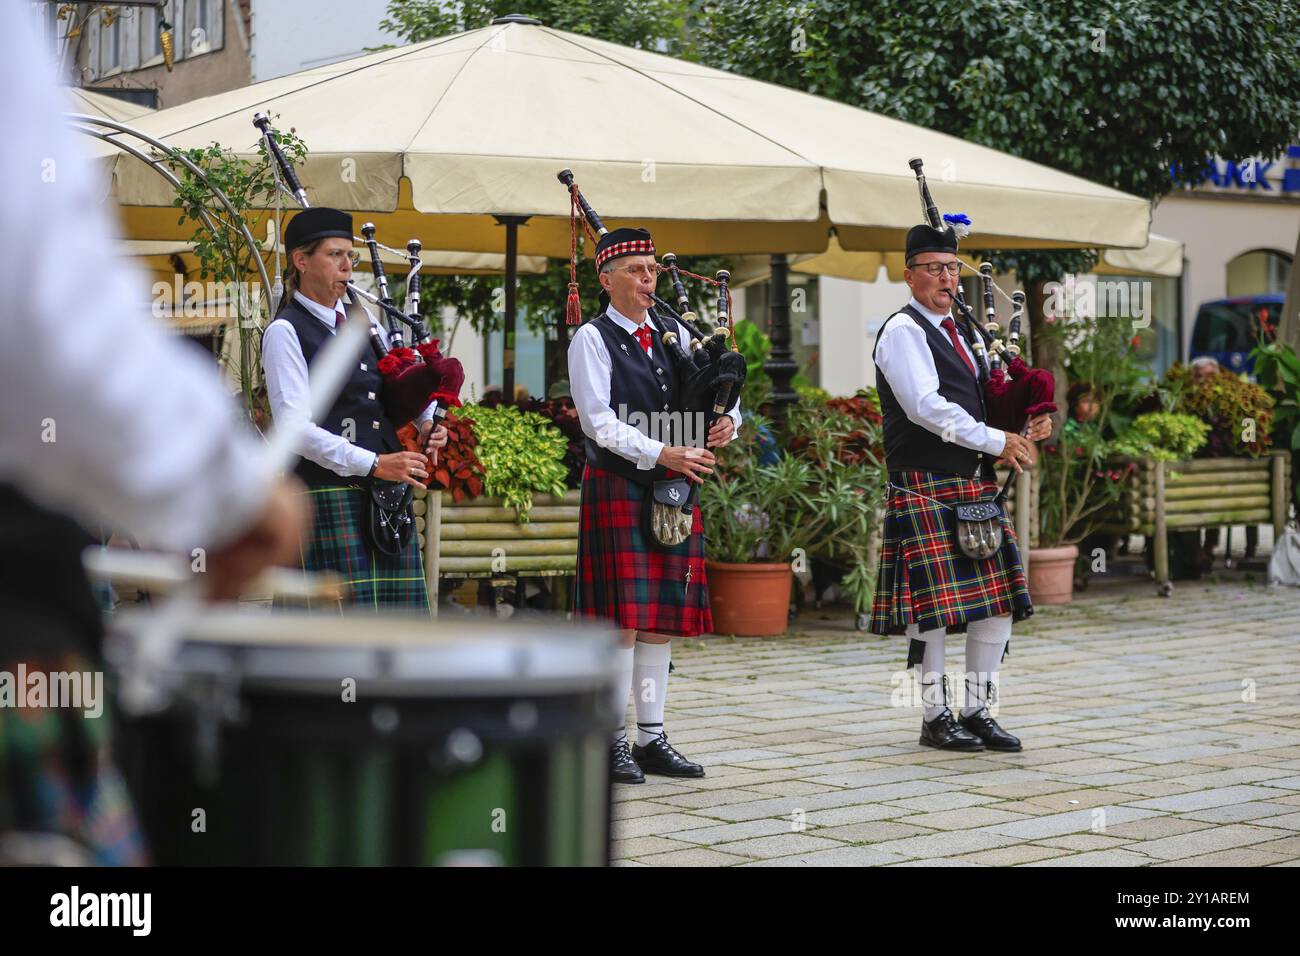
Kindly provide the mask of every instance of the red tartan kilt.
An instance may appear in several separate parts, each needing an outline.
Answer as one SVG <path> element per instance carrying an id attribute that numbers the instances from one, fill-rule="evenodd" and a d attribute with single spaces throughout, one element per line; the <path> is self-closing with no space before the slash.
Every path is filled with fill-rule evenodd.
<path id="1" fill-rule="evenodd" d="M 652 544 L 642 530 L 641 508 L 648 488 L 621 476 L 587 465 L 583 474 L 579 532 L 576 613 L 580 616 L 608 619 L 616 626 L 690 638 L 711 631 L 713 626 L 705 576 L 703 524 L 699 508 L 695 508 L 691 536 L 675 549 L 664 549 Z"/>
<path id="2" fill-rule="evenodd" d="M 1016 621 L 1032 615 L 1032 609 L 1014 530 L 1004 508 L 1004 543 L 999 552 L 986 560 L 971 559 L 960 552 L 955 543 L 955 516 L 950 508 L 935 504 L 926 497 L 946 505 L 991 500 L 998 491 L 998 483 L 930 472 L 907 471 L 890 473 L 890 481 L 927 497 L 891 490 L 885 522 L 876 592 L 874 597 L 870 630 L 878 634 L 903 634 L 907 626 L 916 622 L 921 630 L 960 626 L 969 622 L 1010 613 Z"/>

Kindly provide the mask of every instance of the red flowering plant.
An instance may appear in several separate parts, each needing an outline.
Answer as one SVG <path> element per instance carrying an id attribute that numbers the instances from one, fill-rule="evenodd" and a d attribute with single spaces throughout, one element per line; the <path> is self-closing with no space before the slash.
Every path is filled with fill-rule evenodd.
<path id="1" fill-rule="evenodd" d="M 430 489 L 441 489 L 449 492 L 455 502 L 476 498 L 484 492 L 484 468 L 477 455 L 478 440 L 474 432 L 474 421 L 462 412 L 450 408 L 444 423 L 449 433 L 447 445 L 439 451 L 435 465 L 430 458 L 430 477 L 427 484 Z M 420 452 L 415 427 L 409 424 L 399 430 L 398 435 L 407 450 Z"/>

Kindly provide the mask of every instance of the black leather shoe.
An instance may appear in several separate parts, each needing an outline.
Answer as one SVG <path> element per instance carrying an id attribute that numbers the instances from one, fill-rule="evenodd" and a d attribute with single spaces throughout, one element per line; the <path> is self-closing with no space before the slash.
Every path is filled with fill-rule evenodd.
<path id="1" fill-rule="evenodd" d="M 624 739 L 614 743 L 611 747 L 611 780 L 616 783 L 639 784 L 646 782 L 644 773 L 630 752 L 628 742 Z"/>
<path id="2" fill-rule="evenodd" d="M 989 750 L 1017 752 L 1022 751 L 1021 740 L 1003 730 L 991 716 L 987 708 L 982 709 L 968 717 L 963 715 L 958 718 L 959 725 L 980 739 Z"/>
<path id="3" fill-rule="evenodd" d="M 943 712 L 930 721 L 923 721 L 920 744 L 933 748 L 967 752 L 985 750 L 983 741 L 972 733 L 958 725 L 951 711 L 945 708 Z"/>
<path id="4" fill-rule="evenodd" d="M 660 735 L 644 747 L 636 744 L 632 750 L 632 755 L 645 773 L 677 777 L 699 778 L 705 776 L 704 768 L 686 759 L 669 744 L 665 734 Z"/>

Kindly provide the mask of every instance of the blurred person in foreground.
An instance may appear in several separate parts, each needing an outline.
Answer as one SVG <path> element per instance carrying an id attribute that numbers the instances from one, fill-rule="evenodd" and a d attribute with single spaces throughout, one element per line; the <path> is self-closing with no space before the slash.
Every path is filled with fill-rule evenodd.
<path id="1" fill-rule="evenodd" d="M 0 353 L 0 852 L 34 833 L 72 842 L 95 864 L 139 864 L 147 858 L 123 781 L 108 756 L 108 711 L 52 706 L 16 684 L 13 676 L 101 672 L 102 623 L 79 555 L 93 540 L 82 528 L 104 526 L 128 532 L 144 545 L 190 555 L 196 547 L 205 551 L 208 592 L 214 599 L 233 598 L 263 567 L 290 561 L 307 516 L 303 505 L 271 468 L 256 436 L 236 422 L 236 410 L 213 365 L 154 326 L 141 305 L 145 280 L 113 256 L 110 226 L 81 144 L 62 118 L 68 106 L 54 80 L 52 64 L 33 20 L 22 10 L 0 35 L 0 76 L 12 94 L 0 107 L 9 140 L 0 156 L 0 251 L 25 280 L 12 283 L 0 324 L 6 347 Z M 76 315 L 63 336 L 42 323 Z"/>

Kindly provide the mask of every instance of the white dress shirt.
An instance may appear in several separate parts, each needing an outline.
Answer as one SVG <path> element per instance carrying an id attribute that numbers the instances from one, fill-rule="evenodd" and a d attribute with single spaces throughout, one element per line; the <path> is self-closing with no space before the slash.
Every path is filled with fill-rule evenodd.
<path id="1" fill-rule="evenodd" d="M 126 259 L 113 254 L 113 231 L 103 189 L 84 154 L 91 140 L 71 131 L 62 118 L 68 107 L 45 44 L 25 3 L 12 12 L 0 34 L 0 88 L 21 92 L 0 102 L 0 123 L 7 135 L 0 156 L 0 259 L 12 267 L 0 325 L 0 481 L 11 482 L 36 502 L 73 517 L 92 529 L 104 527 L 132 533 L 142 544 L 189 553 L 195 547 L 217 547 L 239 536 L 262 507 L 272 477 L 269 462 L 252 427 L 238 424 L 232 390 L 211 359 L 166 333 L 149 314 L 149 279 Z"/>
<path id="2" fill-rule="evenodd" d="M 665 445 L 619 419 L 610 402 L 613 365 L 604 340 L 591 321 L 576 329 L 568 351 L 568 363 L 571 393 L 584 433 L 599 445 L 633 462 L 642 470 L 653 469 Z M 629 335 L 630 347 L 640 347 L 634 333 L 640 324 L 623 315 L 610 304 L 605 311 L 613 321 Z M 742 420 L 738 403 L 728 414 L 734 423 L 733 436 L 737 434 Z M 689 332 L 672 318 L 667 321 L 678 325 L 677 333 L 683 343 L 691 341 Z M 652 328 L 659 329 L 648 313 L 645 320 Z"/>
<path id="3" fill-rule="evenodd" d="M 905 313 L 898 313 L 888 323 L 879 337 L 875 351 L 875 360 L 878 371 L 883 375 L 909 420 L 958 445 L 1000 457 L 1005 445 L 1005 433 L 976 420 L 962 407 L 945 399 L 939 392 L 939 379 L 925 331 Z M 949 341 L 948 333 L 940 327 L 947 314 L 934 313 L 913 297 L 908 304 L 920 312 Z M 959 332 L 958 343 L 975 367 L 975 360 L 968 345 Z"/>
<path id="4" fill-rule="evenodd" d="M 308 367 L 296 331 L 291 323 L 283 318 L 277 318 L 268 327 L 263 341 L 262 356 L 271 411 L 277 421 L 293 418 L 304 419 L 309 417 Z M 320 466 L 345 477 L 366 476 L 379 455 L 315 424 L 311 424 L 304 430 L 299 452 L 302 456 Z M 342 298 L 331 309 L 295 291 L 294 299 L 334 333 L 337 313 L 346 313 Z M 365 305 L 361 305 L 387 348 L 390 344 L 387 331 Z M 417 426 L 432 418 L 431 405 L 415 421 Z"/>

